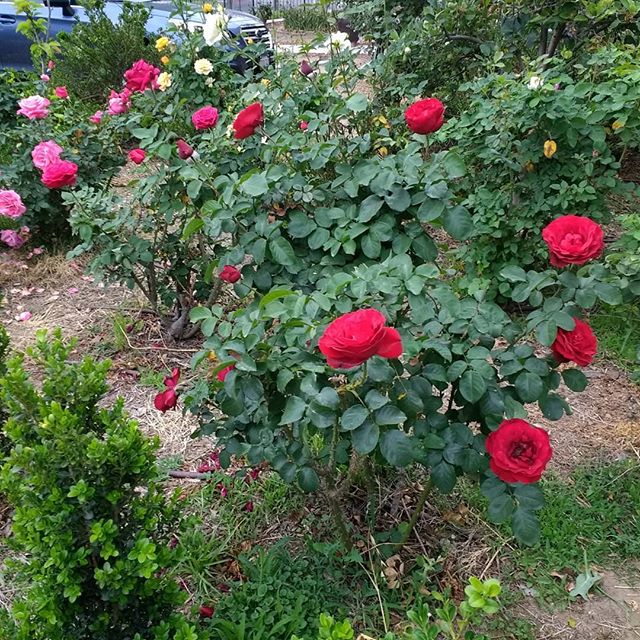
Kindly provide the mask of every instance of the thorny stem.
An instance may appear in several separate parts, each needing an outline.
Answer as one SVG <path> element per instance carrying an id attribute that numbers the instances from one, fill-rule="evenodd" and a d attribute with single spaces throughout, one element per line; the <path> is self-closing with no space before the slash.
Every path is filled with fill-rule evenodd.
<path id="1" fill-rule="evenodd" d="M 424 508 L 427 499 L 432 489 L 432 481 L 430 477 L 425 483 L 424 487 L 418 499 L 418 501 L 409 521 L 408 526 L 403 535 L 400 544 L 402 545 L 406 544 L 413 531 Z"/>

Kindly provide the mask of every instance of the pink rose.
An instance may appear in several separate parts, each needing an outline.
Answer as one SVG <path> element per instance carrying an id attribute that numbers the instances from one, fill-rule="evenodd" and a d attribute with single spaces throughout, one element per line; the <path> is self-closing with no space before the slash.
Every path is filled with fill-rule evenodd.
<path id="1" fill-rule="evenodd" d="M 126 80 L 126 88 L 132 92 L 142 92 L 149 88 L 157 89 L 157 78 L 161 71 L 141 58 L 132 65 L 130 69 L 125 72 L 124 76 Z"/>
<path id="2" fill-rule="evenodd" d="M 0 240 L 10 247 L 13 248 L 20 248 L 24 244 L 24 240 L 16 231 L 7 229 L 0 231 Z"/>
<path id="3" fill-rule="evenodd" d="M 112 90 L 110 96 L 108 104 L 108 111 L 109 115 L 117 115 L 125 113 L 130 109 L 131 105 L 130 99 L 131 93 L 128 89 L 124 89 L 120 94 Z"/>
<path id="4" fill-rule="evenodd" d="M 55 141 L 51 140 L 41 142 L 35 146 L 31 153 L 34 166 L 43 171 L 53 160 L 58 160 L 63 150 Z"/>
<path id="5" fill-rule="evenodd" d="M 46 74 L 42 74 L 40 77 L 41 81 L 48 83 L 50 80 L 49 76 Z"/>
<path id="6" fill-rule="evenodd" d="M 301 121 L 299 125 L 299 127 L 301 131 L 305 131 L 307 130 L 309 125 L 308 122 L 304 121 Z"/>
<path id="7" fill-rule="evenodd" d="M 146 154 L 144 150 L 140 148 L 132 149 L 128 154 L 128 158 L 133 162 L 138 165 L 139 165 L 145 160 Z"/>
<path id="8" fill-rule="evenodd" d="M 61 99 L 67 99 L 69 96 L 68 92 L 65 86 L 57 86 L 54 91 L 56 96 Z"/>
<path id="9" fill-rule="evenodd" d="M 75 163 L 68 161 L 58 159 L 50 163 L 43 171 L 41 180 L 44 185 L 50 189 L 61 188 L 75 185 L 77 178 L 78 167 Z"/>
<path id="10" fill-rule="evenodd" d="M 47 65 L 47 69 L 51 71 L 52 70 L 55 68 L 55 63 L 53 60 L 49 60 Z"/>
<path id="11" fill-rule="evenodd" d="M 193 113 L 192 118 L 192 123 L 197 130 L 202 130 L 211 128 L 215 126 L 218 120 L 219 114 L 217 109 L 211 106 L 206 106 Z"/>
<path id="12" fill-rule="evenodd" d="M 12 190 L 0 190 L 0 216 L 3 216 L 16 219 L 21 216 L 27 210 L 23 203 L 19 194 Z"/>
<path id="13" fill-rule="evenodd" d="M 20 108 L 17 112 L 18 115 L 23 115 L 32 120 L 45 118 L 48 114 L 48 109 L 50 102 L 48 99 L 38 95 L 34 95 L 17 101 Z"/>
<path id="14" fill-rule="evenodd" d="M 88 119 L 94 124 L 99 124 L 103 118 L 105 112 L 101 111 L 97 111 Z"/>

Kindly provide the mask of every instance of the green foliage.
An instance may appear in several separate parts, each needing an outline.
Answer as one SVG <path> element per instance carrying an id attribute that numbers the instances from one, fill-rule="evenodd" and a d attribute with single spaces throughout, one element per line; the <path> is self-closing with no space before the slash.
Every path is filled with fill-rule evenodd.
<path id="1" fill-rule="evenodd" d="M 600 566 L 625 566 L 629 560 L 637 557 L 640 551 L 640 463 L 630 460 L 611 463 L 601 462 L 578 468 L 568 480 L 552 476 L 542 481 L 547 502 L 540 513 L 541 531 L 541 544 L 533 549 L 516 550 L 510 554 L 515 566 L 514 580 L 524 581 L 538 593 L 540 597 L 567 601 L 568 595 L 565 585 L 570 575 L 564 580 L 551 576 L 553 572 L 564 573 L 567 568 L 573 569 L 576 575 L 584 570 L 585 562 L 582 552 L 586 551 L 588 562 Z M 466 495 L 473 505 L 477 503 L 478 497 L 474 492 Z"/>
<path id="2" fill-rule="evenodd" d="M 501 586 L 497 579 L 480 580 L 472 576 L 465 590 L 466 598 L 458 605 L 449 597 L 438 592 L 431 592 L 429 595 L 436 605 L 430 608 L 427 603 L 420 601 L 406 613 L 408 622 L 400 633 L 387 633 L 382 640 L 488 640 L 487 636 L 475 632 L 472 628 L 482 622 L 482 618 L 496 613 L 501 608 L 497 599 L 501 592 Z M 323 614 L 320 618 L 320 626 L 316 640 L 351 640 L 354 636 L 354 630 L 348 620 L 337 622 L 330 616 Z M 294 636 L 293 640 L 302 640 Z"/>
<path id="3" fill-rule="evenodd" d="M 187 640 L 198 636 L 174 611 L 184 600 L 176 585 L 166 574 L 173 554 L 168 545 L 172 525 L 178 513 L 167 503 L 155 478 L 155 452 L 157 444 L 146 439 L 124 413 L 122 400 L 109 409 L 97 406 L 107 391 L 105 377 L 110 363 L 98 363 L 88 358 L 73 364 L 70 359 L 74 344 L 64 345 L 58 331 L 52 336 L 38 332 L 36 347 L 27 351 L 39 369 L 40 389 L 31 385 L 32 369 L 27 372 L 24 354 L 13 357 L 0 384 L 2 400 L 11 415 L 5 427 L 13 448 L 2 470 L 1 486 L 14 510 L 12 524 L 12 543 L 28 560 L 14 564 L 21 580 L 29 582 L 25 597 L 15 602 L 12 613 L 18 629 L 17 637 L 31 640 L 102 639 L 117 637 Z"/>
<path id="4" fill-rule="evenodd" d="M 600 350 L 602 354 L 623 369 L 630 372 L 633 380 L 640 381 L 640 310 L 637 305 L 629 305 L 613 308 L 602 304 L 591 317 L 591 325 L 598 336 Z"/>
<path id="5" fill-rule="evenodd" d="M 295 634 L 314 633 L 320 613 L 327 610 L 344 613 L 345 604 L 351 595 L 341 567 L 345 563 L 338 560 L 335 545 L 315 544 L 304 552 L 292 555 L 281 542 L 267 551 L 259 549 L 252 555 L 242 554 L 238 559 L 242 571 L 247 579 L 241 583 L 230 584 L 232 590 L 217 603 L 212 626 L 220 640 L 277 640 L 290 637 Z M 337 637 L 320 635 L 329 638 Z"/>
<path id="6" fill-rule="evenodd" d="M 199 413 L 202 434 L 213 434 L 229 454 L 244 454 L 252 465 L 267 459 L 287 482 L 296 482 L 306 491 L 322 490 L 327 495 L 331 486 L 350 486 L 352 469 L 364 466 L 366 458 L 393 467 L 423 466 L 429 469 L 434 485 L 445 494 L 452 490 L 460 474 L 484 479 L 483 490 L 491 501 L 489 516 L 497 522 L 511 520 L 517 537 L 528 544 L 536 543 L 539 531 L 535 514 L 544 505 L 541 493 L 535 485 L 507 485 L 488 472 L 483 439 L 506 418 L 526 418 L 526 405 L 537 402 L 545 417 L 558 421 L 570 408 L 557 391 L 561 381 L 554 358 L 536 354 L 527 337 L 534 330 L 543 345 L 552 345 L 558 328 L 572 329 L 578 308 L 575 298 L 594 299 L 611 291 L 599 278 L 607 276 L 601 265 L 586 266 L 576 274 L 511 271 L 509 277 L 523 280 L 515 289 L 519 301 L 528 300 L 534 308 L 523 323 L 514 322 L 497 304 L 457 297 L 434 264 L 414 266 L 408 256 L 398 255 L 370 268 L 362 266 L 325 279 L 311 295 L 278 288 L 227 315 L 222 305 L 197 310 L 207 342 L 195 362 L 202 362 L 211 349 L 220 358 L 212 373 L 232 364 L 236 364 L 223 383 L 200 381 L 186 400 L 192 411 Z M 315 346 L 328 321 L 337 315 L 368 307 L 379 308 L 403 337 L 403 361 L 372 358 L 364 365 L 336 377 Z M 577 371 L 563 378 L 576 391 L 587 386 L 581 373 Z"/>
<path id="7" fill-rule="evenodd" d="M 639 121 L 636 116 L 640 99 L 637 82 L 640 72 L 632 50 L 603 50 L 593 55 L 586 67 L 577 66 L 575 79 L 560 70 L 550 70 L 538 76 L 543 84 L 538 90 L 529 87 L 530 77 L 517 74 L 490 75 L 466 86 L 472 97 L 469 109 L 459 117 L 451 119 L 440 133 L 443 139 L 453 140 L 459 153 L 470 168 L 459 184 L 463 204 L 472 212 L 474 224 L 471 243 L 460 248 L 458 253 L 464 261 L 466 274 L 462 284 L 472 292 L 489 290 L 495 294 L 496 276 L 505 264 L 524 266 L 546 264 L 547 252 L 541 240 L 541 229 L 557 215 L 578 213 L 606 223 L 610 215 L 607 198 L 611 194 L 630 195 L 637 188 L 618 179 L 617 147 L 621 144 L 637 145 Z M 551 157 L 545 157 L 544 144 L 548 139 L 557 142 L 557 152 Z M 503 282 L 497 291 L 504 295 L 511 287 Z"/>
<path id="8" fill-rule="evenodd" d="M 10 442 L 5 434 L 4 425 L 8 417 L 5 404 L 0 398 L 0 461 L 8 454 L 10 447 Z M 8 335 L 5 328 L 0 323 L 0 377 L 5 375 L 6 371 L 6 361 L 10 343 Z"/>
<path id="9" fill-rule="evenodd" d="M 52 75 L 52 82 L 57 85 L 65 85 L 78 97 L 84 100 L 96 102 L 106 99 L 111 89 L 120 90 L 123 74 L 135 62 L 141 58 L 153 63 L 158 62 L 159 56 L 153 45 L 155 38 L 147 34 L 146 25 L 151 10 L 139 3 L 125 1 L 121 6 L 123 11 L 115 24 L 104 12 L 104 0 L 98 0 L 86 7 L 87 22 L 78 23 L 70 33 L 61 33 L 58 37 L 60 51 Z"/>
<path id="10" fill-rule="evenodd" d="M 6 69 L 0 69 L 0 127 L 4 128 L 14 126 L 16 117 L 17 104 L 18 100 L 35 92 L 36 78 L 34 74 Z M 4 145 L 0 146 L 0 165 L 9 164 L 13 151 L 7 143 L 5 152 Z"/>
<path id="11" fill-rule="evenodd" d="M 41 4 L 32 0 L 14 0 L 15 9 L 17 14 L 24 14 L 25 18 L 18 23 L 16 30 L 32 42 L 31 49 L 31 55 L 34 63 L 35 69 L 44 72 L 46 68 L 47 61 L 52 59 L 55 53 L 59 51 L 57 42 L 48 38 L 49 30 L 48 18 L 38 17 L 38 13 L 41 8 Z"/>
<path id="12" fill-rule="evenodd" d="M 301 4 L 303 5 L 294 6 L 274 12 L 274 18 L 284 18 L 284 26 L 287 31 L 301 31 L 322 32 L 329 31 L 331 24 L 330 18 L 326 8 L 320 5 L 314 4 Z"/>

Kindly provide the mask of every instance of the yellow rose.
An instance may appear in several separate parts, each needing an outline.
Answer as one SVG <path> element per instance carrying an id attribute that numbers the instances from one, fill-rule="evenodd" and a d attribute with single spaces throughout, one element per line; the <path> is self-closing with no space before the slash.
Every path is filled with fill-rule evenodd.
<path id="1" fill-rule="evenodd" d="M 161 59 L 161 63 L 164 65 L 166 65 L 169 63 L 170 59 L 168 56 L 164 55 Z"/>
<path id="2" fill-rule="evenodd" d="M 203 4 L 202 9 L 203 13 L 208 14 L 213 12 L 213 6 L 212 4 L 207 2 Z"/>
<path id="3" fill-rule="evenodd" d="M 557 150 L 557 143 L 553 140 L 547 140 L 544 144 L 544 153 L 545 157 L 551 159 Z"/>
<path id="4" fill-rule="evenodd" d="M 269 79 L 265 78 L 264 77 L 261 81 L 261 83 L 264 87 L 268 87 L 271 83 Z"/>
<path id="5" fill-rule="evenodd" d="M 624 123 L 618 120 L 617 120 L 612 123 L 611 127 L 614 131 L 624 127 Z"/>
<path id="6" fill-rule="evenodd" d="M 387 156 L 388 155 L 388 151 L 387 147 L 382 146 L 377 151 L 378 155 L 383 158 Z"/>
<path id="7" fill-rule="evenodd" d="M 251 38 L 246 38 L 246 42 L 248 45 L 252 45 L 254 44 L 254 40 Z"/>
<path id="8" fill-rule="evenodd" d="M 213 64 L 208 59 L 204 58 L 199 58 L 201 59 L 196 60 L 194 64 L 194 69 L 197 74 L 207 76 L 212 72 L 213 68 Z"/>
<path id="9" fill-rule="evenodd" d="M 168 47 L 170 43 L 170 39 L 166 36 L 162 36 L 156 40 L 155 47 L 159 53 L 160 52 L 161 52 Z"/>

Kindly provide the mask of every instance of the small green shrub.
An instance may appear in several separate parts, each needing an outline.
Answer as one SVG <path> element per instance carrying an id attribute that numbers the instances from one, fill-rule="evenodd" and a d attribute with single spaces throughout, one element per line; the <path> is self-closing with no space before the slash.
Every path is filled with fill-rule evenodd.
<path id="1" fill-rule="evenodd" d="M 87 7 L 88 22 L 77 24 L 71 33 L 59 34 L 60 55 L 52 75 L 52 82 L 57 85 L 65 85 L 74 91 L 75 95 L 85 100 L 100 101 L 108 96 L 110 89 L 120 89 L 124 72 L 136 61 L 142 58 L 152 63 L 156 62 L 159 56 L 153 45 L 155 38 L 148 36 L 145 26 L 149 16 L 150 10 L 140 3 L 126 2 L 122 3 L 122 13 L 116 25 L 104 12 L 105 5 L 104 0 L 98 0 L 92 5 Z"/>
<path id="2" fill-rule="evenodd" d="M 0 485 L 14 509 L 12 525 L 13 545 L 28 560 L 12 563 L 26 590 L 25 598 L 14 603 L 12 614 L 18 631 L 17 637 L 26 640 L 95 640 L 121 638 L 164 640 L 197 639 L 194 629 L 173 611 L 184 601 L 176 583 L 165 574 L 174 556 L 168 544 L 177 512 L 174 503 L 167 503 L 156 479 L 155 454 L 157 443 L 146 439 L 124 413 L 121 399 L 111 409 L 97 406 L 107 392 L 106 375 L 110 363 L 98 363 L 89 358 L 73 364 L 70 360 L 74 344 L 64 345 L 59 330 L 52 336 L 39 331 L 36 347 L 27 351 L 42 372 L 40 389 L 36 389 L 31 382 L 32 370 L 27 371 L 23 354 L 10 359 L 6 375 L 0 383 L 0 396 L 11 416 L 5 426 L 13 448 L 3 468 Z"/>
<path id="3" fill-rule="evenodd" d="M 338 546 L 315 544 L 305 552 L 294 555 L 281 543 L 268 550 L 260 550 L 253 556 L 243 554 L 238 559 L 245 581 L 231 586 L 230 592 L 217 603 L 215 616 L 211 623 L 222 640 L 234 640 L 241 637 L 245 640 L 279 640 L 295 634 L 316 633 L 318 617 L 322 611 L 329 610 L 343 615 L 351 593 L 341 573 L 344 561 L 339 561 L 336 553 Z"/>
<path id="4" fill-rule="evenodd" d="M 17 104 L 18 100 L 35 92 L 36 78 L 34 74 L 14 71 L 9 69 L 0 69 L 0 127 L 3 128 L 11 126 L 15 123 Z M 10 161 L 12 150 L 8 148 L 5 153 L 4 149 L 0 149 L 0 166 Z"/>
<path id="5" fill-rule="evenodd" d="M 256 16 L 265 23 L 272 18 L 273 14 L 273 8 L 270 2 L 260 2 L 256 8 Z"/>
<path id="6" fill-rule="evenodd" d="M 299 6 L 293 7 L 276 12 L 273 17 L 284 18 L 284 24 L 286 30 L 293 31 L 328 31 L 331 24 L 327 11 L 321 6 L 309 4 L 304 4 Z"/>

